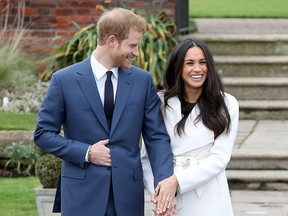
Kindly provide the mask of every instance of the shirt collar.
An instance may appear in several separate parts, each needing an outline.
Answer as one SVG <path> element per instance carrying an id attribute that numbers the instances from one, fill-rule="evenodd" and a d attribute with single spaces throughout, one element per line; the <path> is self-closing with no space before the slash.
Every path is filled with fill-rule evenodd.
<path id="1" fill-rule="evenodd" d="M 97 80 L 99 80 L 105 75 L 108 70 L 109 69 L 105 68 L 100 62 L 99 64 L 98 60 L 94 57 L 93 52 L 90 58 L 90 61 L 93 73 Z M 118 67 L 115 67 L 109 70 L 112 71 L 112 72 L 116 79 L 118 79 Z"/>

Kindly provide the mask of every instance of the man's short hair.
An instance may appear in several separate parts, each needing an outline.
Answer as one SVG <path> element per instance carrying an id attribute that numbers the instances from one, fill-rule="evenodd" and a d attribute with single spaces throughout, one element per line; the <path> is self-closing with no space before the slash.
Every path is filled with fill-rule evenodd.
<path id="1" fill-rule="evenodd" d="M 142 32 L 146 30 L 146 22 L 144 18 L 139 15 L 136 14 L 129 10 L 121 8 L 114 8 L 114 9 L 104 12 L 100 17 L 97 23 L 98 44 L 102 46 L 110 35 L 114 35 L 115 36 L 117 40 L 121 41 L 127 38 L 130 30 L 133 26 L 137 31 Z"/>

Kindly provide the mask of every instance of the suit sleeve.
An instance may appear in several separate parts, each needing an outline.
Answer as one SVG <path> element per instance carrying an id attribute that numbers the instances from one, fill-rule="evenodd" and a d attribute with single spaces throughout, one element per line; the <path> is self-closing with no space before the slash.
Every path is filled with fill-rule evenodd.
<path id="1" fill-rule="evenodd" d="M 152 79 L 151 74 L 150 77 L 147 90 L 147 96 L 146 96 L 142 134 L 145 145 L 149 158 L 154 177 L 154 186 L 158 185 L 158 182 L 172 175 L 173 173 L 173 156 L 170 144 L 170 139 L 165 127 L 160 108 L 160 100 L 158 96 L 154 85 Z"/>
<path id="2" fill-rule="evenodd" d="M 73 163 L 80 166 L 80 167 L 84 167 L 85 157 L 89 144 L 80 142 L 74 140 L 70 140 L 60 135 L 60 131 L 62 126 L 65 119 L 65 105 L 61 89 L 61 84 L 56 74 L 53 74 L 50 85 L 45 96 L 37 118 L 36 128 L 34 134 L 34 141 L 37 146 L 47 152 L 52 154 L 65 160 Z"/>
<path id="3" fill-rule="evenodd" d="M 188 168 L 184 170 L 176 171 L 175 170 L 175 174 L 179 183 L 179 187 L 178 188 L 180 193 L 184 193 L 188 191 L 196 188 L 206 183 L 220 173 L 224 171 L 227 165 L 230 160 L 233 148 L 237 133 L 238 128 L 239 110 L 239 106 L 237 100 L 233 96 L 229 95 L 227 104 L 229 112 L 231 119 L 231 129 L 228 134 L 224 133 L 217 137 L 211 149 L 208 157 L 202 160 L 196 165 Z"/>

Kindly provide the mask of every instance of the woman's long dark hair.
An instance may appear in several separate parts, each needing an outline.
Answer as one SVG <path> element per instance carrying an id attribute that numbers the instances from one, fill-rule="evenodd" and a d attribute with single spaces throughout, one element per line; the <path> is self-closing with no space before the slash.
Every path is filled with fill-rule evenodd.
<path id="1" fill-rule="evenodd" d="M 184 100 L 184 83 L 182 77 L 182 73 L 184 65 L 184 58 L 189 48 L 197 46 L 203 50 L 206 59 L 207 69 L 207 77 L 203 85 L 202 93 L 198 99 L 197 102 L 200 112 L 194 122 L 195 124 L 201 120 L 205 126 L 214 132 L 214 137 L 215 139 L 224 132 L 228 133 L 230 129 L 231 119 L 226 105 L 224 99 L 224 87 L 221 78 L 216 69 L 212 54 L 205 43 L 198 39 L 186 39 L 181 42 L 173 49 L 164 74 L 164 88 L 165 92 L 164 97 L 164 106 L 165 108 L 169 107 L 168 100 L 173 97 L 178 96 L 179 100 Z M 184 131 L 185 123 L 189 113 L 186 113 L 183 118 L 176 124 L 175 129 L 180 137 Z"/>

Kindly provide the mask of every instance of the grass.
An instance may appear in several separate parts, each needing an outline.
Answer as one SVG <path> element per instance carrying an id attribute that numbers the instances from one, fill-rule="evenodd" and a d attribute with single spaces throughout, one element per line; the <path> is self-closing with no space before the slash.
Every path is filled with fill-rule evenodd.
<path id="1" fill-rule="evenodd" d="M 190 18 L 288 18 L 288 1 L 286 0 L 240 0 L 200 0 L 202 1 L 196 0 L 189 0 L 189 14 Z"/>
<path id="2" fill-rule="evenodd" d="M 1 215 L 10 216 L 37 216 L 37 209 L 34 192 L 34 188 L 40 185 L 38 178 L 34 177 L 16 178 L 3 178 L 3 176 L 0 180 L 0 203 Z"/>
<path id="3" fill-rule="evenodd" d="M 36 123 L 37 115 L 36 113 L 20 113 L 4 112 L 0 112 L 0 120 L 1 118 L 0 125 L 0 130 L 34 130 L 35 128 Z"/>

